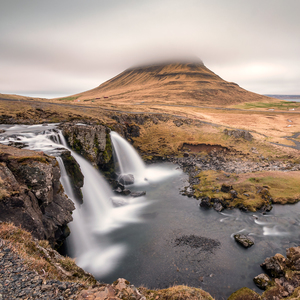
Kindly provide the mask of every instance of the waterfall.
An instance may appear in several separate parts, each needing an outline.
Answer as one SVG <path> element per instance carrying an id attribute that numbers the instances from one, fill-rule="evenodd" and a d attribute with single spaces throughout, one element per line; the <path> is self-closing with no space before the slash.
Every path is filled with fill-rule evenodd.
<path id="1" fill-rule="evenodd" d="M 164 180 L 169 177 L 180 173 L 180 171 L 172 169 L 167 169 L 158 165 L 153 165 L 146 167 L 144 163 L 134 147 L 117 133 L 112 131 L 110 134 L 114 152 L 115 156 L 115 164 L 116 168 L 119 168 L 120 174 L 134 174 L 134 185 L 146 185 L 150 183 L 153 183 Z"/>
<path id="2" fill-rule="evenodd" d="M 130 196 L 115 196 L 109 185 L 99 172 L 89 162 L 69 148 L 65 139 L 60 130 L 53 125 L 41 125 L 25 126 L 15 125 L 5 128 L 6 132 L 1 134 L 0 139 L 1 143 L 8 144 L 12 142 L 20 142 L 27 149 L 40 151 L 56 156 L 61 170 L 61 181 L 65 192 L 75 205 L 75 210 L 73 214 L 73 221 L 69 223 L 71 234 L 67 240 L 68 250 L 79 266 L 92 273 L 99 278 L 108 274 L 115 268 L 127 251 L 126 240 L 116 239 L 117 231 L 132 223 L 137 223 L 143 221 L 140 217 L 146 206 L 153 202 L 144 197 L 134 198 Z M 138 154 L 130 144 L 116 133 L 112 131 L 111 138 L 120 169 L 122 174 L 134 174 L 136 183 L 148 184 L 148 181 L 144 181 L 145 176 L 154 182 L 175 171 L 165 173 L 157 167 L 146 168 Z M 84 178 L 84 184 L 82 188 L 83 204 L 79 204 L 74 195 L 63 161 L 59 156 L 63 148 L 68 149 L 79 165 Z M 112 206 L 113 201 L 122 205 L 117 207 Z"/>
<path id="3" fill-rule="evenodd" d="M 135 178 L 135 182 L 138 181 L 143 181 L 145 177 L 145 172 L 146 170 L 145 165 L 141 158 L 135 149 L 124 139 L 117 133 L 112 131 L 110 134 L 115 154 L 117 161 L 115 161 L 115 165 L 117 163 L 119 167 L 121 174 L 133 174 Z"/>
<path id="4" fill-rule="evenodd" d="M 65 139 L 61 132 L 58 132 L 58 139 L 64 147 L 68 149 L 79 165 L 84 178 L 84 184 L 82 189 L 83 199 L 83 204 L 80 206 L 74 201 L 76 208 L 73 217 L 73 222 L 70 223 L 71 235 L 67 240 L 70 251 L 73 257 L 76 257 L 76 263 L 81 267 L 99 277 L 106 275 L 112 271 L 126 252 L 126 248 L 123 244 L 111 241 L 109 233 L 129 223 L 139 222 L 140 220 L 137 216 L 139 212 L 145 205 L 145 203 L 135 203 L 131 197 L 124 198 L 115 196 L 108 184 L 98 171 L 87 161 L 69 148 Z M 68 177 L 65 171 L 61 158 L 57 158 L 62 170 L 61 177 L 64 188 L 69 197 L 74 200 L 74 194 L 73 194 Z M 120 202 L 131 204 L 120 207 L 113 208 L 112 201 L 113 198 L 121 198 Z"/>
<path id="5" fill-rule="evenodd" d="M 56 157 L 60 167 L 61 173 L 61 182 L 64 188 L 64 190 L 68 197 L 74 202 L 75 206 L 75 210 L 73 213 L 73 221 L 69 225 L 71 229 L 71 232 L 76 232 L 76 235 L 71 235 L 68 242 L 71 256 L 77 257 L 85 253 L 90 249 L 94 248 L 93 241 L 91 237 L 86 230 L 85 224 L 81 215 L 80 214 L 80 207 L 77 202 L 68 176 L 63 162 L 61 157 Z"/>
<path id="6" fill-rule="evenodd" d="M 113 193 L 107 182 L 105 180 L 95 168 L 87 161 L 82 157 L 70 149 L 68 147 L 65 139 L 61 132 L 59 134 L 59 139 L 64 146 L 70 151 L 72 155 L 79 165 L 82 173 L 84 177 L 84 185 L 82 189 L 83 198 L 88 200 L 86 203 L 88 207 L 89 214 L 96 214 L 95 218 L 105 218 L 105 215 L 113 208 L 112 203 L 110 199 L 113 197 Z M 98 216 L 100 212 L 101 216 Z"/>

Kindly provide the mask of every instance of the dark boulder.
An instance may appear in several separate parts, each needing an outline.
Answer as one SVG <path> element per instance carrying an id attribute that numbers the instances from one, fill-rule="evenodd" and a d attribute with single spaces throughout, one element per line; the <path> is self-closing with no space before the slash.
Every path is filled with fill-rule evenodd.
<path id="1" fill-rule="evenodd" d="M 269 257 L 265 259 L 264 263 L 261 264 L 261 267 L 268 273 L 273 277 L 279 277 L 283 275 L 285 267 L 285 257 L 281 254 L 277 253 L 274 257 Z"/>
<path id="2" fill-rule="evenodd" d="M 288 249 L 287 250 L 287 256 L 286 265 L 291 269 L 296 271 L 300 271 L 300 247 L 292 247 Z"/>
<path id="3" fill-rule="evenodd" d="M 73 189 L 74 194 L 77 200 L 78 200 L 82 203 L 83 202 L 83 198 L 81 190 L 82 186 L 83 188 L 84 177 L 82 173 L 79 165 L 76 160 L 72 156 L 70 151 L 66 150 L 61 153 L 61 157 L 63 161 L 67 174 L 71 182 L 71 185 Z"/>
<path id="4" fill-rule="evenodd" d="M 118 179 L 119 183 L 123 184 L 124 185 L 129 185 L 134 183 L 134 176 L 131 174 L 124 174 L 120 175 Z"/>
<path id="5" fill-rule="evenodd" d="M 204 197 L 199 200 L 201 200 L 200 205 L 200 207 L 206 208 L 210 208 L 211 206 L 211 202 L 209 197 Z"/>
<path id="6" fill-rule="evenodd" d="M 259 275 L 254 278 L 253 280 L 257 287 L 258 287 L 263 290 L 266 290 L 271 284 L 271 279 L 265 274 L 263 273 Z"/>
<path id="7" fill-rule="evenodd" d="M 225 193 L 228 193 L 234 188 L 230 185 L 226 184 L 222 184 L 221 191 Z"/>
<path id="8" fill-rule="evenodd" d="M 252 239 L 245 235 L 235 234 L 234 237 L 235 240 L 241 245 L 245 248 L 248 248 L 252 246 L 253 244 L 254 246 L 254 241 Z"/>
<path id="9" fill-rule="evenodd" d="M 0 180 L 1 184 L 0 207 L 0 221 L 7 222 L 12 222 L 15 226 L 20 226 L 24 229 L 32 233 L 35 238 L 48 240 L 53 247 L 58 245 L 66 238 L 69 233 L 67 224 L 72 221 L 72 212 L 75 208 L 74 204 L 64 193 L 63 187 L 60 182 L 60 170 L 56 159 L 39 152 L 21 149 L 0 145 L 1 154 L 0 155 Z"/>
<path id="10" fill-rule="evenodd" d="M 220 212 L 224 210 L 224 208 L 220 202 L 216 202 L 213 204 L 213 208 L 217 211 Z"/>

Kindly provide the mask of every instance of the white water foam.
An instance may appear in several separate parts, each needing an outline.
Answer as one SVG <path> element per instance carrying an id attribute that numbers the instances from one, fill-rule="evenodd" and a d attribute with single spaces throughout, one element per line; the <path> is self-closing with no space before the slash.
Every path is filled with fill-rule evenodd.
<path id="1" fill-rule="evenodd" d="M 179 175 L 182 171 L 177 170 L 173 167 L 169 169 L 165 167 L 161 167 L 158 165 L 153 165 L 146 167 L 144 163 L 139 155 L 132 145 L 117 133 L 112 131 L 110 134 L 116 158 L 115 159 L 115 165 L 119 170 L 121 175 L 124 174 L 130 174 L 134 175 L 134 186 L 140 186 L 161 181 L 171 176 Z"/>

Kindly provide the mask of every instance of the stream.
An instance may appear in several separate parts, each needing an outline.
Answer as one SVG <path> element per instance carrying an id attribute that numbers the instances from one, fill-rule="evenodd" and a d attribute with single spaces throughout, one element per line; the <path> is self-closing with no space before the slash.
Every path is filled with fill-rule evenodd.
<path id="1" fill-rule="evenodd" d="M 224 299 L 240 288 L 246 286 L 256 291 L 261 292 L 253 283 L 253 278 L 262 272 L 260 265 L 266 257 L 281 253 L 285 255 L 286 248 L 299 245 L 300 204 L 280 206 L 275 204 L 272 211 L 264 215 L 260 213 L 247 213 L 234 209 L 219 213 L 211 209 L 201 209 L 196 199 L 182 196 L 180 192 L 188 183 L 188 175 L 182 172 L 175 164 L 165 163 L 146 166 L 130 144 L 115 133 L 111 134 L 118 166 L 125 172 L 133 172 L 136 178 L 135 184 L 127 186 L 132 191 L 146 191 L 146 195 L 141 197 L 121 196 L 115 195 L 101 174 L 87 161 L 72 151 L 72 155 L 80 165 L 84 178 L 84 185 L 82 189 L 84 200 L 82 205 L 75 199 L 62 161 L 59 156 L 62 147 L 68 147 L 60 131 L 56 128 L 56 124 L 49 125 L 0 125 L 5 132 L 0 135 L 0 142 L 4 144 L 23 143 L 26 149 L 38 150 L 56 156 L 61 168 L 61 181 L 68 196 L 74 201 L 76 208 L 73 214 L 74 221 L 70 223 L 71 233 L 67 240 L 67 254 L 76 258 L 77 264 L 93 274 L 98 280 L 110 283 L 122 276 L 136 286 L 144 286 L 150 288 L 166 288 L 175 284 L 184 284 L 204 289 L 217 299 Z M 256 244 L 248 249 L 243 248 L 234 241 L 233 235 L 238 232 L 251 235 Z"/>

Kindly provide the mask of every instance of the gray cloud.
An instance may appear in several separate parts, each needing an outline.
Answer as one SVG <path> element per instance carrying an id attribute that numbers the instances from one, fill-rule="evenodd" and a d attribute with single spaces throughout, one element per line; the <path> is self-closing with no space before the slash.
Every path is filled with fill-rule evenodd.
<path id="1" fill-rule="evenodd" d="M 300 20 L 297 15 L 300 8 L 300 2 L 296 0 L 266 0 L 262 1 L 218 0 L 191 0 L 181 1 L 177 0 L 143 1 L 139 0 L 101 1 L 92 0 L 88 1 L 70 0 L 59 1 L 23 0 L 2 1 L 0 13 L 0 64 L 1 68 L 0 83 L 0 92 L 5 93 L 68 95 L 92 88 L 127 68 L 153 61 L 197 56 L 213 71 L 226 80 L 237 82 L 240 86 L 258 93 L 300 93 L 299 83 L 300 79 L 298 68 L 300 64 Z"/>

